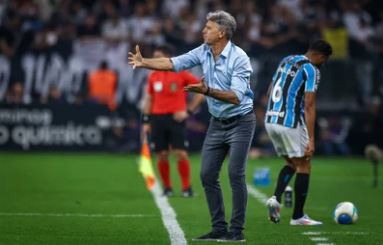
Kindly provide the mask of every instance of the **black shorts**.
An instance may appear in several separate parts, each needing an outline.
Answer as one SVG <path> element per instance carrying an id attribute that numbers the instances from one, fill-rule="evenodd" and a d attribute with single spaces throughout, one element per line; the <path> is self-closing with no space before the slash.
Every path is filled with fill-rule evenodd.
<path id="1" fill-rule="evenodd" d="M 165 150 L 173 149 L 177 149 L 186 150 L 188 143 L 186 139 L 186 132 L 185 121 L 180 123 L 176 122 L 173 118 L 173 114 L 168 114 L 164 115 L 151 115 L 151 140 L 154 145 L 155 152 L 159 152 Z"/>

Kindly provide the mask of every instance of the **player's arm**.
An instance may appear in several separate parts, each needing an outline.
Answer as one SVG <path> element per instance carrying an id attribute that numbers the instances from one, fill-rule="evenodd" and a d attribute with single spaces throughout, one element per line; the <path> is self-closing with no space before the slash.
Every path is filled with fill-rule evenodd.
<path id="1" fill-rule="evenodd" d="M 319 70 L 310 64 L 306 64 L 303 68 L 303 74 L 305 78 L 305 94 L 304 101 L 305 105 L 304 106 L 305 120 L 308 132 L 309 140 L 308 146 L 306 147 L 305 154 L 306 157 L 310 157 L 313 155 L 315 148 L 314 130 L 315 126 L 316 112 L 316 92 L 318 87 L 319 81 Z"/>
<path id="2" fill-rule="evenodd" d="M 240 102 L 236 94 L 232 91 L 224 91 L 208 87 L 204 81 L 203 77 L 199 83 L 186 86 L 185 89 L 186 91 L 204 95 L 207 96 L 223 101 L 233 104 L 238 105 Z"/>
<path id="3" fill-rule="evenodd" d="M 135 67 L 139 67 L 157 70 L 173 70 L 173 64 L 170 59 L 171 58 L 143 58 L 142 56 L 138 45 L 136 45 L 136 53 L 129 52 L 129 64 L 133 66 L 133 69 L 137 68 Z"/>
<path id="4" fill-rule="evenodd" d="M 313 154 L 315 150 L 315 144 L 314 146 L 315 141 L 314 137 L 315 133 L 314 133 L 316 114 L 316 96 L 315 92 L 306 92 L 305 95 L 305 103 L 304 110 L 305 120 L 308 132 L 309 140 L 309 144 L 307 148 L 306 149 L 305 156 L 310 158 Z"/>
<path id="5" fill-rule="evenodd" d="M 152 105 L 152 96 L 148 93 L 145 95 L 143 108 L 142 123 L 142 131 L 144 135 L 148 134 L 151 130 L 150 123 L 150 117 Z"/>
<path id="6" fill-rule="evenodd" d="M 194 114 L 194 113 L 197 109 L 205 100 L 205 96 L 202 94 L 197 93 L 193 95 L 193 97 L 188 106 L 187 112 L 189 113 L 187 114 Z"/>

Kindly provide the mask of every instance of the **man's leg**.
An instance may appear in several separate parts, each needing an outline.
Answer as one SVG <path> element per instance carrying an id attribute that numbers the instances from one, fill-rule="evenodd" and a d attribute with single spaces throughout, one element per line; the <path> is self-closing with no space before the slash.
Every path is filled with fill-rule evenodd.
<path id="1" fill-rule="evenodd" d="M 284 156 L 284 157 L 286 161 L 286 165 L 280 170 L 276 186 L 274 193 L 274 195 L 279 203 L 281 203 L 281 197 L 286 187 L 293 176 L 295 174 L 296 168 L 292 162 L 288 157 Z"/>
<path id="2" fill-rule="evenodd" d="M 224 133 L 216 121 L 211 120 L 209 128 L 205 138 L 202 150 L 202 160 L 200 176 L 205 193 L 211 217 L 213 232 L 224 233 L 227 231 L 227 224 L 225 220 L 225 213 L 222 193 L 218 178 L 223 162 L 228 150 L 228 146 L 223 143 Z"/>
<path id="3" fill-rule="evenodd" d="M 169 156 L 169 151 L 164 150 L 157 153 L 157 164 L 161 179 L 164 189 L 164 194 L 168 195 L 168 193 L 165 192 L 169 192 L 170 196 L 172 193 L 170 193 L 169 190 L 170 192 L 172 188 L 170 176 L 170 166 L 168 158 Z"/>
<path id="4" fill-rule="evenodd" d="M 169 196 L 173 195 L 172 190 L 170 175 L 169 152 L 168 126 L 167 125 L 169 120 L 165 117 L 159 116 L 153 116 L 151 123 L 151 139 L 155 149 L 157 160 L 157 165 L 163 186 L 164 190 L 164 195 Z"/>
<path id="5" fill-rule="evenodd" d="M 307 197 L 309 186 L 310 173 L 311 169 L 311 165 L 310 160 L 305 158 L 292 158 L 297 168 L 297 172 L 296 176 L 294 189 L 295 193 L 295 201 L 293 215 L 292 219 L 290 222 L 291 225 L 322 225 L 322 222 L 313 220 L 309 216 L 305 215 L 304 210 L 304 205 Z"/>
<path id="6" fill-rule="evenodd" d="M 294 188 L 295 195 L 295 199 L 293 215 L 293 219 L 298 219 L 304 216 L 304 205 L 308 194 L 309 184 L 310 175 L 311 169 L 311 165 L 310 161 L 305 158 L 292 158 L 293 161 L 297 167 L 297 171 Z"/>
<path id="7" fill-rule="evenodd" d="M 255 129 L 255 117 L 253 113 L 238 120 L 237 125 L 228 131 L 226 140 L 227 140 L 230 146 L 229 157 L 229 175 L 232 192 L 232 201 L 233 205 L 231 221 L 230 231 L 234 233 L 241 233 L 244 228 L 246 208 L 247 204 L 246 170 L 248 154 Z"/>
<path id="8" fill-rule="evenodd" d="M 178 171 L 180 175 L 182 183 L 182 192 L 185 197 L 192 196 L 192 192 L 190 186 L 190 164 L 187 151 L 188 143 L 186 139 L 187 138 L 186 133 L 186 129 L 185 122 L 177 122 L 173 120 L 170 129 L 170 143 L 173 149 L 177 159 Z"/>
<path id="9" fill-rule="evenodd" d="M 182 191 L 186 191 L 191 188 L 190 181 L 190 163 L 187 152 L 186 150 L 174 150 L 175 153 L 177 158 L 178 166 L 178 170 L 181 178 L 182 184 Z"/>

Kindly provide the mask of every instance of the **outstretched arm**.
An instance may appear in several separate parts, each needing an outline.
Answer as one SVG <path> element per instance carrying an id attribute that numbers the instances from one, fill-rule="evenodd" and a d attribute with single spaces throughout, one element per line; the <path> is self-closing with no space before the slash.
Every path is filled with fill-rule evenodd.
<path id="1" fill-rule="evenodd" d="M 128 56 L 129 64 L 133 66 L 133 69 L 137 68 L 135 67 L 139 67 L 157 70 L 174 70 L 173 65 L 170 59 L 171 58 L 143 58 L 142 56 L 138 45 L 137 44 L 135 48 L 136 52 L 135 53 L 129 52 L 129 58 Z"/>

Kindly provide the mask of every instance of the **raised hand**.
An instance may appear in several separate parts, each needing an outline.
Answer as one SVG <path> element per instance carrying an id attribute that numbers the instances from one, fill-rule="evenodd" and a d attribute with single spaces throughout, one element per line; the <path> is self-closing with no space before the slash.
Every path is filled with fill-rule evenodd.
<path id="1" fill-rule="evenodd" d="M 129 64 L 133 66 L 133 70 L 134 69 L 137 67 L 141 67 L 142 65 L 142 61 L 143 57 L 142 56 L 138 45 L 136 45 L 135 48 L 136 53 L 129 52 L 128 56 Z"/>

